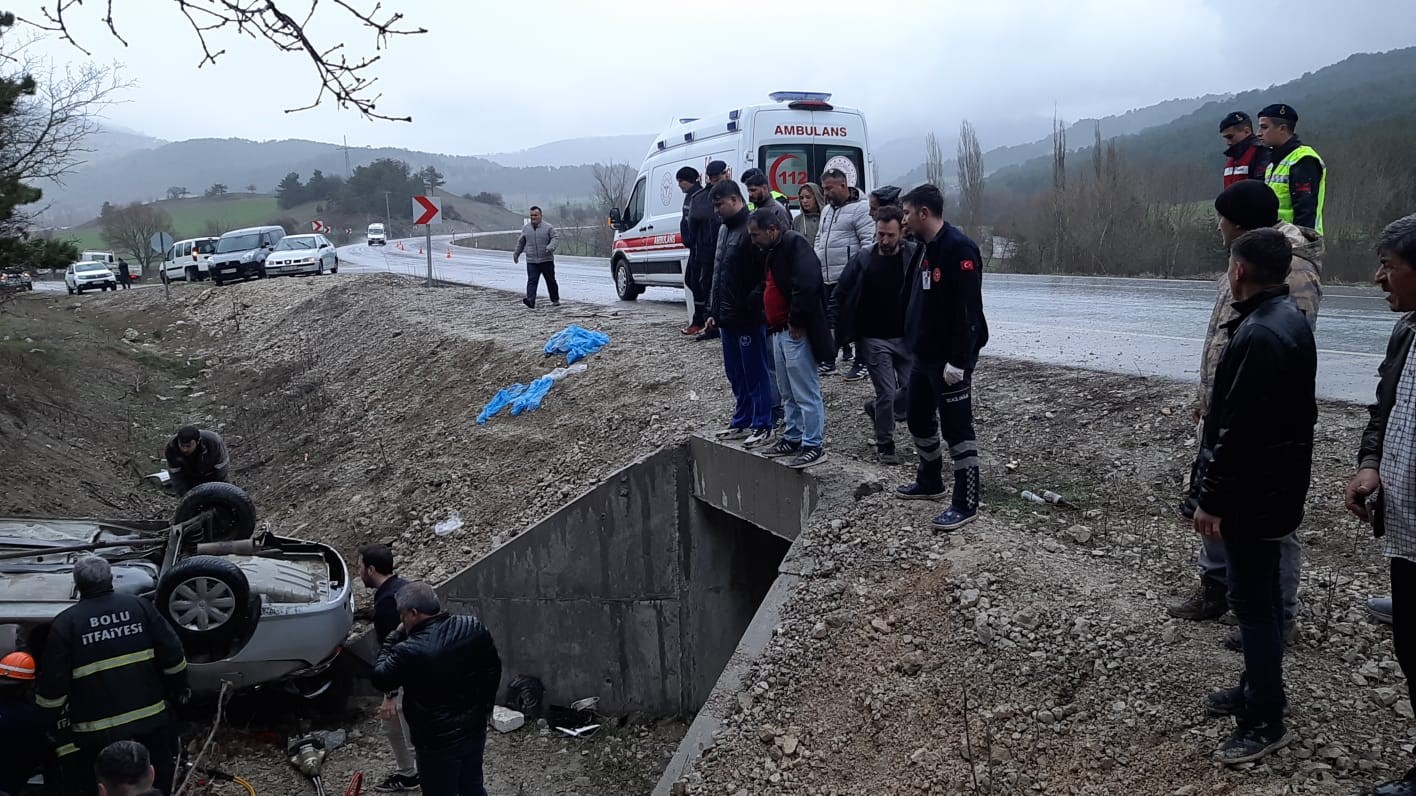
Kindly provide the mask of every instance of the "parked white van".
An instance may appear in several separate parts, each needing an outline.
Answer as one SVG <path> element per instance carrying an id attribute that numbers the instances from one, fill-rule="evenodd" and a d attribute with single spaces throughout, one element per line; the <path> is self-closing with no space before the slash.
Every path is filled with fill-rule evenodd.
<path id="1" fill-rule="evenodd" d="M 179 240 L 167 249 L 162 266 L 162 278 L 166 281 L 182 279 L 189 282 L 201 281 L 209 277 L 209 266 L 219 239 L 214 237 Z"/>
<path id="2" fill-rule="evenodd" d="M 748 106 L 702 118 L 677 120 L 654 141 L 641 167 L 625 208 L 611 208 L 611 221 L 617 231 L 609 267 L 620 299 L 635 300 L 647 286 L 684 287 L 683 275 L 688 253 L 681 240 L 680 225 L 684 197 L 675 178 L 678 168 L 688 165 L 704 175 L 708 163 L 716 159 L 727 163 L 734 180 L 750 168 L 761 168 L 768 176 L 771 189 L 787 196 L 794 208 L 801 185 L 818 181 L 825 170 L 838 167 L 864 195 L 874 186 L 875 176 L 865 116 L 860 110 L 830 105 L 828 92 L 774 92 L 771 103 Z"/>
<path id="3" fill-rule="evenodd" d="M 382 246 L 386 245 L 386 237 L 385 226 L 381 223 L 374 223 L 369 225 L 367 232 L 367 245 L 372 246 Z"/>

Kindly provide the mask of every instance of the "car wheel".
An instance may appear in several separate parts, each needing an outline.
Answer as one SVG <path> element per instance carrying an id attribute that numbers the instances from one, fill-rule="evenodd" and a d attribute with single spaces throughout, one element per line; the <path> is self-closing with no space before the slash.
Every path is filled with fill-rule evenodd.
<path id="1" fill-rule="evenodd" d="M 330 270 L 331 274 L 337 274 L 339 265 L 339 259 L 336 254 L 334 261 L 334 263 Z"/>
<path id="2" fill-rule="evenodd" d="M 156 604 L 163 616 L 183 638 L 207 647 L 230 641 L 246 632 L 259 615 L 251 607 L 249 582 L 244 572 L 233 561 L 215 556 L 194 556 L 178 562 L 162 576 L 158 586 Z"/>
<path id="3" fill-rule="evenodd" d="M 224 285 L 224 281 L 219 277 L 214 277 L 214 284 L 219 287 Z"/>
<path id="4" fill-rule="evenodd" d="M 209 510 L 213 512 L 213 519 L 198 541 L 227 541 L 250 538 L 256 530 L 256 510 L 249 496 L 236 485 L 225 482 L 208 482 L 194 487 L 183 496 L 173 516 L 173 523 L 178 524 L 188 521 Z"/>
<path id="5" fill-rule="evenodd" d="M 316 276 L 321 276 L 325 274 L 325 270 L 324 259 L 319 259 L 317 266 Z"/>
<path id="6" fill-rule="evenodd" d="M 614 266 L 614 278 L 617 295 L 622 301 L 635 301 L 642 292 L 635 283 L 629 268 L 628 261 L 622 259 Z"/>
<path id="7" fill-rule="evenodd" d="M 74 295 L 75 293 L 75 289 L 66 285 L 66 289 L 69 295 Z"/>

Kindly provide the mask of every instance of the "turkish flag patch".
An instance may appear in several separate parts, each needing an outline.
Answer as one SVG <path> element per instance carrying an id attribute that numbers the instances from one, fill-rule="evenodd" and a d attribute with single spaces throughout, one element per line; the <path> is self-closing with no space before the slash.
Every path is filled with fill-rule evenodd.
<path id="1" fill-rule="evenodd" d="M 964 260 L 960 262 L 960 267 L 962 271 L 974 271 L 976 267 L 975 261 L 971 260 Z"/>
<path id="2" fill-rule="evenodd" d="M 1298 193 L 1310 193 L 1312 190 L 1312 183 L 1295 183 L 1292 187 L 1293 192 Z"/>
<path id="3" fill-rule="evenodd" d="M 937 267 L 932 270 L 932 281 L 935 283 L 939 283 L 942 278 L 942 270 Z"/>

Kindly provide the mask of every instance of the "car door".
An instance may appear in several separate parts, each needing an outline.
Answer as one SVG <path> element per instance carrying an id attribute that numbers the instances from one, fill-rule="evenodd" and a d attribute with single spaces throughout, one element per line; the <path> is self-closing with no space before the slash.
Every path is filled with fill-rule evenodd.
<path id="1" fill-rule="evenodd" d="M 71 289 L 75 287 L 74 266 L 72 265 L 67 267 L 64 278 L 66 286 Z"/>

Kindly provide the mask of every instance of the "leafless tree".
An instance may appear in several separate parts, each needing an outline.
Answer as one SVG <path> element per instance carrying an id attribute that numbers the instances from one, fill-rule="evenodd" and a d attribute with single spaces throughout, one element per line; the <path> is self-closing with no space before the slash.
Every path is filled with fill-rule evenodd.
<path id="1" fill-rule="evenodd" d="M 594 164 L 592 168 L 593 196 L 598 208 L 604 210 L 615 209 L 624 211 L 634 179 L 635 173 L 628 164 L 611 161 L 606 164 Z"/>
<path id="2" fill-rule="evenodd" d="M 151 249 L 150 240 L 155 233 L 172 231 L 172 219 L 166 211 L 158 207 L 135 202 L 123 207 L 108 207 L 101 219 L 103 240 L 115 249 L 117 253 L 128 253 L 145 268 L 159 256 Z"/>
<path id="3" fill-rule="evenodd" d="M 961 212 L 961 222 L 967 235 L 977 242 L 982 234 L 981 225 L 984 197 L 984 166 L 982 150 L 975 129 L 968 120 L 961 122 L 957 154 L 957 165 Z"/>
<path id="4" fill-rule="evenodd" d="M 941 147 L 935 134 L 931 132 L 926 135 L 926 181 L 938 188 L 942 193 L 945 189 L 945 177 L 944 160 Z"/>
<path id="5" fill-rule="evenodd" d="M 0 129 L 0 180 L 18 185 L 39 180 L 59 181 L 82 161 L 88 150 L 87 137 L 98 129 L 97 118 L 117 90 L 125 87 L 115 69 L 92 63 L 59 69 L 36 51 L 37 35 L 16 33 L 11 15 L 0 15 L 0 79 L 19 89 L 13 105 L 5 113 Z M 15 234 L 26 227 L 32 214 L 11 209 L 6 215 L 0 235 Z M 38 200 L 38 192 L 28 188 L 21 203 Z"/>
<path id="6" fill-rule="evenodd" d="M 311 35 L 322 28 L 310 25 L 321 0 L 164 0 L 168 11 L 182 14 L 204 50 L 198 66 L 214 64 L 227 49 L 213 49 L 214 34 L 227 32 L 262 40 L 281 51 L 303 53 L 316 73 L 319 89 L 313 101 L 303 107 L 287 109 L 287 113 L 315 108 L 328 98 L 342 108 L 351 108 L 372 119 L 412 122 L 411 116 L 390 116 L 377 111 L 382 95 L 374 90 L 377 79 L 371 69 L 383 57 L 379 54 L 348 54 L 343 41 L 317 43 Z M 69 24 L 80 11 L 92 8 L 116 40 L 127 46 L 114 16 L 112 0 L 85 5 L 84 0 L 42 0 L 39 17 L 22 20 L 39 29 L 55 33 L 86 54 L 90 54 L 74 37 Z M 331 0 L 330 4 L 338 8 L 372 34 L 375 53 L 385 50 L 392 36 L 423 34 L 428 30 L 406 26 L 402 12 L 384 11 L 379 1 L 366 11 L 356 7 L 360 0 Z M 152 12 L 134 16 L 144 24 L 152 20 Z"/>

